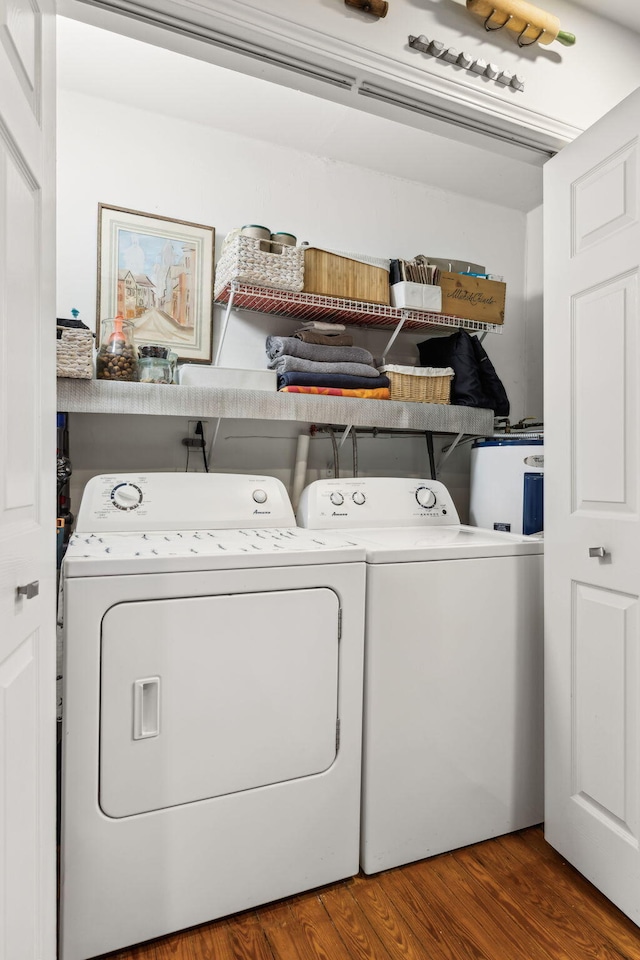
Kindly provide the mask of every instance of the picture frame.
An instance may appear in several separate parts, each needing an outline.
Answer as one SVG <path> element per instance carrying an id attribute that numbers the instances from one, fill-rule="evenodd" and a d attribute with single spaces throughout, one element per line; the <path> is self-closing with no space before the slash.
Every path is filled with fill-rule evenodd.
<path id="1" fill-rule="evenodd" d="M 215 229 L 209 226 L 101 203 L 98 207 L 97 325 L 96 332 L 100 337 L 100 321 L 120 315 L 133 322 L 136 346 L 156 343 L 176 352 L 179 362 L 212 363 Z"/>

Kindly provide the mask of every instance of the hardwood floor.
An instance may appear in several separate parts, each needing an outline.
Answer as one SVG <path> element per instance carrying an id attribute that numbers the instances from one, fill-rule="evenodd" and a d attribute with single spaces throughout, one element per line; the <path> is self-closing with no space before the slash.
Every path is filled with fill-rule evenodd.
<path id="1" fill-rule="evenodd" d="M 540 826 L 369 877 L 364 875 L 109 955 L 109 960 L 640 960 L 640 930 L 545 843 Z"/>

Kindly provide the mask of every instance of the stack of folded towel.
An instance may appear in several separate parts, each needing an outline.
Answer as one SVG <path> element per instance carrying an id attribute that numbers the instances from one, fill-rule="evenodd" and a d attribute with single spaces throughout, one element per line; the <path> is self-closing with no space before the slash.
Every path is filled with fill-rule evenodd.
<path id="1" fill-rule="evenodd" d="M 278 375 L 278 390 L 285 392 L 291 392 L 377 399 L 389 399 L 389 379 L 377 371 L 372 354 L 364 348 L 352 346 L 353 341 L 343 325 L 311 321 L 306 323 L 290 337 L 271 336 L 267 338 L 266 347 L 269 368 L 276 370 Z"/>

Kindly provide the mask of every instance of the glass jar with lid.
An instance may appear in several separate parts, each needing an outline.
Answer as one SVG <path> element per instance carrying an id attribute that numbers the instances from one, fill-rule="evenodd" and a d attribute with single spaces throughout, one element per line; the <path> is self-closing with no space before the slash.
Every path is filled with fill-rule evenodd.
<path id="1" fill-rule="evenodd" d="M 115 381 L 138 381 L 138 369 L 136 353 L 134 342 L 134 324 L 120 316 L 103 320 L 101 326 L 101 340 L 96 359 L 96 378 Z"/>

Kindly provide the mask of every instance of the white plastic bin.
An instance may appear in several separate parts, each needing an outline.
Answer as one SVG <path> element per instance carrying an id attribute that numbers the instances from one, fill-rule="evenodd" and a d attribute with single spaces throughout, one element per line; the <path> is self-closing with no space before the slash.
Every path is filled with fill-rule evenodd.
<path id="1" fill-rule="evenodd" d="M 534 534 L 543 530 L 543 495 L 544 441 L 540 434 L 531 436 L 502 436 L 475 440 L 471 452 L 470 491 L 470 523 L 475 526 L 518 534 Z"/>

